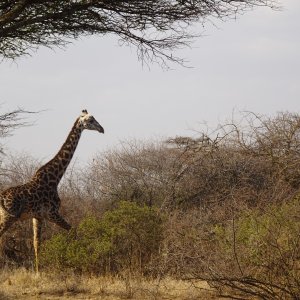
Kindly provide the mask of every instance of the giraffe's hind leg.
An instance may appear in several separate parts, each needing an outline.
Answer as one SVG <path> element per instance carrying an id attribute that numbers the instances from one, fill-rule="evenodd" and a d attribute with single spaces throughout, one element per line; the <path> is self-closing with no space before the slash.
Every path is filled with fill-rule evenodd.
<path id="1" fill-rule="evenodd" d="M 7 215 L 6 216 L 2 217 L 2 218 L 0 222 L 0 237 L 16 222 L 17 218 L 13 216 Z"/>
<path id="2" fill-rule="evenodd" d="M 3 215 L 1 216 L 0 214 L 0 240 L 1 238 L 1 237 L 11 226 L 16 220 L 17 219 L 11 216 L 8 216 L 10 215 L 4 217 Z"/>

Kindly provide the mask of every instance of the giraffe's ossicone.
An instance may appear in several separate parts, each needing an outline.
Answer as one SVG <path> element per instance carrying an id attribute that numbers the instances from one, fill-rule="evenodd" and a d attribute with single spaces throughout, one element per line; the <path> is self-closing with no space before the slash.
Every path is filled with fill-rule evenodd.
<path id="1" fill-rule="evenodd" d="M 38 251 L 41 235 L 41 221 L 45 219 L 56 224 L 68 231 L 71 227 L 59 213 L 60 201 L 57 189 L 58 185 L 72 158 L 78 144 L 81 134 L 84 129 L 95 130 L 103 134 L 105 129 L 96 121 L 97 120 L 84 109 L 81 115 L 77 118 L 65 142 L 57 154 L 47 163 L 36 171 L 35 175 L 26 183 L 22 185 L 11 187 L 1 192 L 0 197 L 0 238 L 6 230 L 7 231 L 14 222 L 31 218 L 33 219 L 34 240 L 34 244 L 36 263 L 36 271 L 38 271 Z"/>

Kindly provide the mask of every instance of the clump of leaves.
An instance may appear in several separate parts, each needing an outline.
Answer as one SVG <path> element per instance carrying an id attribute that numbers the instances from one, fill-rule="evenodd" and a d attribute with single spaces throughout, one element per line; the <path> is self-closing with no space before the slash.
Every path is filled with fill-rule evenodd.
<path id="1" fill-rule="evenodd" d="M 77 229 L 68 233 L 62 233 L 55 235 L 49 240 L 44 243 L 41 253 L 41 260 L 44 266 L 60 268 L 71 268 L 77 271 L 96 273 L 117 272 L 127 269 L 143 272 L 146 268 L 152 257 L 158 253 L 159 247 L 163 237 L 163 218 L 160 214 L 157 209 L 146 206 L 140 206 L 132 202 L 122 201 L 115 210 L 104 213 L 103 218 L 99 219 L 93 216 L 89 216 L 82 220 Z"/>

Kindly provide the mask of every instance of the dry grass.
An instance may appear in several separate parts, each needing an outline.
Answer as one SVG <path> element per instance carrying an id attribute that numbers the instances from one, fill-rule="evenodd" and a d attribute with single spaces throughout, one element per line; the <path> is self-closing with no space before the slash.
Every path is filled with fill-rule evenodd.
<path id="1" fill-rule="evenodd" d="M 205 299 L 216 299 L 214 293 L 205 282 L 190 282 L 171 279 L 155 280 L 148 280 L 136 278 L 131 278 L 125 275 L 121 278 L 111 277 L 94 277 L 80 276 L 70 273 L 61 273 L 57 274 L 51 273 L 41 273 L 38 275 L 25 269 L 17 269 L 13 270 L 4 270 L 0 271 L 0 300 L 21 299 L 101 299 L 108 300 L 131 299 L 141 300 L 176 299 L 188 300 Z"/>

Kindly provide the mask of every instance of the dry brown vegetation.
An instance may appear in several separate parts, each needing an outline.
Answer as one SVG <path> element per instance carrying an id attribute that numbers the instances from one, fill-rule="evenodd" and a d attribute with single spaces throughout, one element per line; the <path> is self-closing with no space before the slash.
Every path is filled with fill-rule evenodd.
<path id="1" fill-rule="evenodd" d="M 65 282 L 78 282 L 76 297 L 91 297 L 100 290 L 89 288 L 88 282 L 94 282 L 95 287 L 104 285 L 108 280 L 107 297 L 125 297 L 126 293 L 134 299 L 161 299 L 194 299 L 202 297 L 202 291 L 191 287 L 192 282 L 206 282 L 219 295 L 241 299 L 253 298 L 264 299 L 300 299 L 300 289 L 299 253 L 300 247 L 300 116 L 294 113 L 282 112 L 273 117 L 259 116 L 252 113 L 244 113 L 239 120 L 231 121 L 211 131 L 200 132 L 197 138 L 177 137 L 155 142 L 125 142 L 122 148 L 97 155 L 86 168 L 70 167 L 60 188 L 60 193 L 63 200 L 62 213 L 77 229 L 70 234 L 61 233 L 55 226 L 45 224 L 41 257 L 44 272 L 41 276 L 42 280 L 51 282 L 52 274 L 58 274 L 61 295 L 69 292 Z M 1 238 L 2 253 L 1 264 L 3 268 L 25 267 L 32 270 L 33 258 L 31 224 L 26 222 L 17 224 Z M 1 178 L 2 187 L 22 182 L 29 176 L 38 162 L 23 157 L 7 160 L 1 164 L 8 171 Z M 181 293 L 173 290 L 172 284 L 183 287 L 197 294 Z M 33 275 L 17 269 L 10 274 L 22 274 Z M 43 287 L 33 284 L 44 297 Z M 9 289 L 10 280 L 4 279 L 2 283 Z M 121 292 L 116 286 L 124 286 Z M 128 293 L 133 286 L 133 294 Z"/>
<path id="2" fill-rule="evenodd" d="M 61 299 L 100 299 L 107 300 L 130 299 L 143 299 L 147 300 L 164 299 L 184 299 L 188 300 L 199 299 L 216 299 L 215 294 L 205 282 L 199 281 L 184 281 L 167 278 L 160 280 L 147 280 L 139 278 L 131 278 L 124 274 L 117 277 L 96 277 L 83 275 L 79 276 L 71 272 L 61 273 L 42 273 L 38 275 L 23 268 L 13 270 L 2 270 L 0 273 L 0 299 Z"/>

